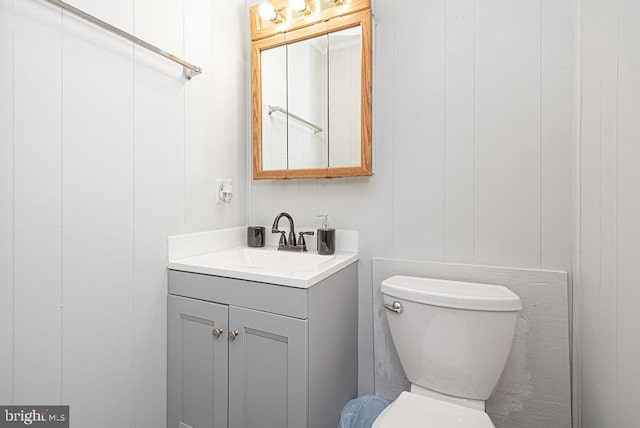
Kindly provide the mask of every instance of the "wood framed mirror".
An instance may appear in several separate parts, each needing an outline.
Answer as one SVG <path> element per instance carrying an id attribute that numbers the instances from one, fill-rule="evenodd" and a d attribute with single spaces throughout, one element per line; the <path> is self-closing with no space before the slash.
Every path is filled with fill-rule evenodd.
<path id="1" fill-rule="evenodd" d="M 297 2 L 308 7 L 304 12 L 293 10 L 288 0 L 273 0 L 250 8 L 252 43 L 252 98 L 253 178 L 260 179 L 326 178 L 372 175 L 372 17 L 369 0 L 302 0 Z M 260 7 L 269 9 L 273 15 L 268 18 L 260 16 Z"/>

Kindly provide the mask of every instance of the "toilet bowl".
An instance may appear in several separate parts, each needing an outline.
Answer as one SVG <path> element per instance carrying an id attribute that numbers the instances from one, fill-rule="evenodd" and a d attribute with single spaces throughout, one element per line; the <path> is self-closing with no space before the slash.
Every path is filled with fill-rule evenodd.
<path id="1" fill-rule="evenodd" d="M 485 402 L 492 394 L 505 366 L 514 336 L 519 311 L 523 308 L 519 297 L 507 288 L 493 285 L 403 276 L 394 276 L 382 282 L 383 305 L 387 310 L 387 318 L 393 341 L 408 379 L 411 383 L 411 392 L 404 391 L 374 422 L 374 428 L 406 428 L 417 427 L 440 428 L 495 428 L 485 410 Z"/>
<path id="2" fill-rule="evenodd" d="M 422 396 L 405 391 L 401 393 L 399 397 L 379 415 L 372 427 L 377 428 L 495 428 L 488 415 L 483 411 L 473 409 Z"/>

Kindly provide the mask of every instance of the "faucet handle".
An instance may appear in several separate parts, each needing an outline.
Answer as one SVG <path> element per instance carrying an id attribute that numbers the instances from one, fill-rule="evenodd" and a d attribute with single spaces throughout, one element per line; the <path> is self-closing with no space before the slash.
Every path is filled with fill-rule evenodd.
<path id="1" fill-rule="evenodd" d="M 276 230 L 272 230 L 272 233 L 280 233 L 281 235 L 280 237 L 278 246 L 280 247 L 285 246 L 287 245 L 286 232 L 275 229 Z"/>
<path id="2" fill-rule="evenodd" d="M 302 231 L 300 232 L 299 233 L 298 246 L 303 247 L 303 251 L 307 251 L 306 242 L 304 236 L 305 235 L 313 236 L 315 232 L 311 231 Z"/>

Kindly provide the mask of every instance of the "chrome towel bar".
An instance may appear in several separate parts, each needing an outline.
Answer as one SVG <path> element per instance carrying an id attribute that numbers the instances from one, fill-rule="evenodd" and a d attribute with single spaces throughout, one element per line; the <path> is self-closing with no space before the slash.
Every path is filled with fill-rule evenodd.
<path id="1" fill-rule="evenodd" d="M 106 22 L 71 5 L 60 0 L 43 0 L 49 3 L 53 4 L 101 28 L 157 54 L 183 66 L 184 74 L 189 81 L 192 77 L 202 73 L 202 69 L 151 44 Z"/>

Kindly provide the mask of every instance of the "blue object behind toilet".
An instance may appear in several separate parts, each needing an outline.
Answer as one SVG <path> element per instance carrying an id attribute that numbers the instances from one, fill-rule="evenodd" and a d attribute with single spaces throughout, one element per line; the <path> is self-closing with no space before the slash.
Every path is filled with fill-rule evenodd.
<path id="1" fill-rule="evenodd" d="M 337 428 L 371 428 L 374 422 L 379 415 L 390 403 L 386 400 L 380 397 L 372 395 L 366 395 L 351 400 L 346 404 L 341 413 L 339 423 Z"/>

